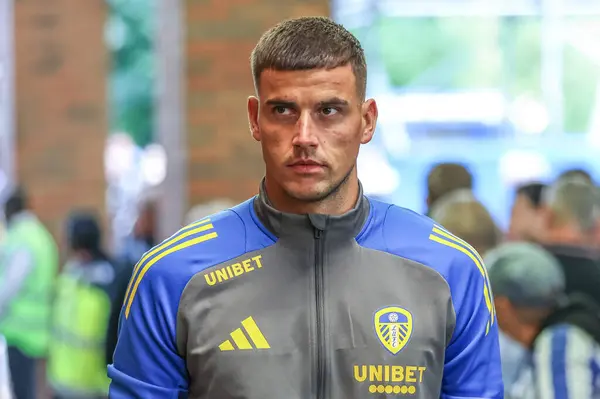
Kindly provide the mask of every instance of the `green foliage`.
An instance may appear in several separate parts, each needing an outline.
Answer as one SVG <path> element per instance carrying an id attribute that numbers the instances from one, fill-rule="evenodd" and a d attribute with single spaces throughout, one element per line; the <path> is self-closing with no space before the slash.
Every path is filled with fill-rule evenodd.
<path id="1" fill-rule="evenodd" d="M 498 88 L 513 96 L 527 94 L 541 99 L 541 37 L 540 22 L 538 18 L 485 18 L 481 17 L 431 18 L 402 18 L 382 17 L 373 29 L 377 29 L 383 62 L 393 85 L 421 89 L 452 90 L 488 88 Z M 596 84 L 599 76 L 598 67 L 582 54 L 567 44 L 564 53 L 564 87 L 565 131 L 585 132 L 594 100 Z M 570 24 L 578 24 L 577 19 Z"/>
<path id="2" fill-rule="evenodd" d="M 153 42 L 152 38 L 154 25 L 152 1 L 146 0 L 110 0 L 110 7 L 111 11 L 107 28 L 107 37 L 112 59 L 112 69 L 110 77 L 110 89 L 111 131 L 123 131 L 131 134 L 137 144 L 143 146 L 152 141 L 153 137 L 153 120 L 154 104 L 153 95 L 154 65 Z"/>

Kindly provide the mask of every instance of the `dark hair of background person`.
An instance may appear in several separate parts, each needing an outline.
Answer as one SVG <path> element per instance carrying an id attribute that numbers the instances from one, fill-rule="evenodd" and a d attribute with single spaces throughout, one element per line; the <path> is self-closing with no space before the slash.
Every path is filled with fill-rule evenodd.
<path id="1" fill-rule="evenodd" d="M 23 187 L 19 187 L 14 189 L 8 197 L 4 205 L 4 213 L 7 221 L 10 221 L 14 215 L 26 210 L 29 206 L 27 194 Z"/>
<path id="2" fill-rule="evenodd" d="M 456 190 L 463 189 L 473 190 L 473 176 L 465 165 L 458 163 L 446 162 L 434 165 L 430 170 L 427 176 L 427 197 L 426 201 L 429 213 L 433 205 L 442 197 Z"/>
<path id="3" fill-rule="evenodd" d="M 260 77 L 262 72 L 269 69 L 281 71 L 292 71 L 322 69 L 331 69 L 347 65 L 351 65 L 354 75 L 359 96 L 364 99 L 366 92 L 367 68 L 363 49 L 359 41 L 341 25 L 326 17 L 305 17 L 281 22 L 263 34 L 251 54 L 251 68 L 256 92 L 259 93 Z"/>
<path id="4" fill-rule="evenodd" d="M 529 183 L 518 186 L 516 190 L 516 194 L 526 197 L 534 208 L 538 208 L 541 206 L 542 194 L 547 185 L 542 183 L 535 182 L 533 183 Z"/>
<path id="5" fill-rule="evenodd" d="M 71 212 L 67 219 L 66 228 L 68 244 L 71 250 L 78 251 L 85 251 L 91 255 L 94 260 L 107 260 L 107 256 L 102 249 L 102 231 L 97 216 L 93 212 L 85 210 L 78 210 Z"/>
<path id="6" fill-rule="evenodd" d="M 594 184 L 594 180 L 591 175 L 588 171 L 582 168 L 569 168 L 560 173 L 556 180 L 561 180 L 567 178 L 580 178 L 586 181 L 591 184 Z"/>

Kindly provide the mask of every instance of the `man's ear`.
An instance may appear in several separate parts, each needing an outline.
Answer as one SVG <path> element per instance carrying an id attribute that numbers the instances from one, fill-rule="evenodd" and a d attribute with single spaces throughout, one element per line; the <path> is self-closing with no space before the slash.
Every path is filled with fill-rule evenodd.
<path id="1" fill-rule="evenodd" d="M 249 125 L 252 137 L 257 141 L 261 141 L 260 131 L 258 123 L 259 107 L 259 98 L 253 96 L 248 97 L 247 106 Z"/>
<path id="2" fill-rule="evenodd" d="M 374 99 L 369 99 L 362 104 L 362 110 L 363 130 L 361 140 L 361 144 L 366 144 L 370 142 L 375 132 L 378 115 L 378 110 L 377 105 Z"/>

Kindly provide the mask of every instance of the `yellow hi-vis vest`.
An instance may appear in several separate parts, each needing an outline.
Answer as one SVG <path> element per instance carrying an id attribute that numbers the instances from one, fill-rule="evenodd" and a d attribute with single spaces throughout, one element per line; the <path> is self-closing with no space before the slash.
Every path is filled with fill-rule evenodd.
<path id="1" fill-rule="evenodd" d="M 109 386 L 105 350 L 107 326 L 110 314 L 111 301 L 106 288 L 114 279 L 114 268 L 108 262 L 100 261 L 83 265 L 67 266 L 65 271 L 59 276 L 53 316 L 54 319 L 48 364 L 48 377 L 55 392 L 82 397 L 100 395 L 107 395 Z"/>
<path id="2" fill-rule="evenodd" d="M 14 253 L 23 250 L 27 251 L 32 257 L 32 268 L 19 292 L 11 299 L 7 309 L 0 315 L 0 334 L 4 335 L 8 345 L 16 347 L 29 356 L 37 358 L 41 358 L 47 355 L 50 331 L 52 295 L 58 266 L 58 251 L 55 243 L 51 235 L 38 219 L 32 214 L 24 213 L 15 216 L 8 229 L 0 247 L 0 281 L 4 275 L 6 264 Z"/>

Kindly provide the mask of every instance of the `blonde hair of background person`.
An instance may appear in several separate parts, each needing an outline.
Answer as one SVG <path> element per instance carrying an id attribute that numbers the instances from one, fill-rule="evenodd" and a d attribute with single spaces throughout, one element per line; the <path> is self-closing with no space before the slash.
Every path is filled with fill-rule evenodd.
<path id="1" fill-rule="evenodd" d="M 236 205 L 232 200 L 221 198 L 222 199 L 217 199 L 201 204 L 196 205 L 189 210 L 184 219 L 185 225 L 190 224 L 196 221 L 204 218 L 208 216 L 222 211 Z"/>
<path id="2" fill-rule="evenodd" d="M 450 193 L 440 198 L 431 211 L 430 216 L 437 222 L 449 231 L 472 245 L 480 254 L 484 254 L 501 243 L 501 235 L 500 231 L 489 212 L 485 207 L 474 195 L 471 190 L 465 189 L 461 189 Z"/>
<path id="3" fill-rule="evenodd" d="M 586 179 L 578 176 L 560 178 L 544 190 L 542 197 L 542 225 L 541 233 L 543 233 L 542 241 L 546 244 L 555 244 L 555 243 L 586 246 L 593 243 L 595 230 L 597 226 L 598 210 L 597 188 Z"/>

